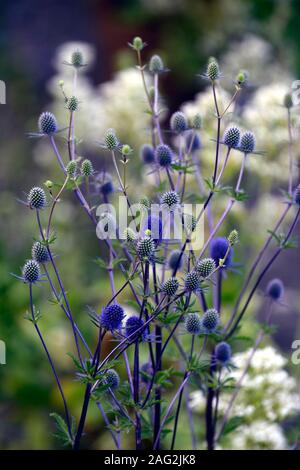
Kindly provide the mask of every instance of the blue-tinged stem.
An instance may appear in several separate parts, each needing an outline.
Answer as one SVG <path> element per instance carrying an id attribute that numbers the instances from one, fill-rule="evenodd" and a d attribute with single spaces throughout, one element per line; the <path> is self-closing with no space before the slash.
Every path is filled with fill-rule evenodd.
<path id="1" fill-rule="evenodd" d="M 61 395 L 65 412 L 67 427 L 71 442 L 72 438 L 71 423 L 68 408 L 64 393 L 57 373 L 51 356 L 49 351 L 44 340 L 35 318 L 32 291 L 32 284 L 29 284 L 29 288 L 30 304 L 32 321 L 35 328 L 40 339 L 46 354 L 52 370 L 58 387 L 59 391 Z"/>

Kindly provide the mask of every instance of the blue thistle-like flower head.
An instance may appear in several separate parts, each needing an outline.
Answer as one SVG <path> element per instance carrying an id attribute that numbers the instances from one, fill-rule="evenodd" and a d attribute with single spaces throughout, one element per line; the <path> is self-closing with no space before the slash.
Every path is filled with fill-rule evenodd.
<path id="1" fill-rule="evenodd" d="M 127 336 L 133 335 L 130 339 L 131 341 L 134 340 L 138 339 L 145 340 L 147 335 L 146 329 L 142 328 L 144 324 L 144 323 L 143 319 L 142 319 L 137 316 L 132 316 L 127 319 L 125 327 L 126 336 L 129 337 Z M 135 332 L 140 329 L 141 327 L 142 329 L 135 334 L 137 335 L 134 335 Z"/>
<path id="2" fill-rule="evenodd" d="M 197 130 L 201 129 L 202 125 L 202 118 L 200 114 L 198 113 L 192 117 L 191 122 L 191 126 L 193 129 L 197 129 Z"/>
<path id="3" fill-rule="evenodd" d="M 189 292 L 193 292 L 199 289 L 200 287 L 200 278 L 197 272 L 195 270 L 188 273 L 187 274 L 185 278 L 185 289 Z"/>
<path id="4" fill-rule="evenodd" d="M 180 250 L 173 250 L 170 254 L 168 261 L 168 265 L 171 270 L 175 270 L 175 269 L 179 270 L 182 268 L 184 259 L 184 255 L 182 254 Z"/>
<path id="5" fill-rule="evenodd" d="M 45 192 L 42 188 L 38 187 L 33 187 L 29 192 L 27 200 L 28 204 L 31 209 L 35 209 L 39 210 L 43 209 L 46 205 L 46 196 Z"/>
<path id="6" fill-rule="evenodd" d="M 163 62 L 160 56 L 158 55 L 153 55 L 150 60 L 149 65 L 149 71 L 153 74 L 160 74 L 164 72 L 165 70 Z"/>
<path id="7" fill-rule="evenodd" d="M 188 122 L 186 117 L 184 113 L 180 111 L 176 111 L 178 112 L 173 113 L 170 120 L 170 127 L 172 131 L 179 134 L 187 130 L 188 128 Z"/>
<path id="8" fill-rule="evenodd" d="M 84 64 L 83 55 L 81 51 L 77 50 L 78 51 L 74 51 L 71 56 L 71 66 L 72 64 L 75 68 L 79 68 L 83 66 Z"/>
<path id="9" fill-rule="evenodd" d="M 122 325 L 122 321 L 125 315 L 123 308 L 120 305 L 116 304 L 112 304 L 103 308 L 102 312 L 100 316 L 100 322 L 101 326 L 105 328 L 107 330 L 113 331 L 114 330 L 120 329 L 121 325 Z"/>
<path id="10" fill-rule="evenodd" d="M 222 237 L 217 237 L 212 240 L 212 241 L 210 245 L 210 253 L 211 259 L 212 257 L 215 262 L 216 266 L 219 266 L 219 260 L 224 258 L 227 252 L 227 250 L 229 246 L 229 242 L 226 238 Z M 232 249 L 230 248 L 228 255 L 225 262 L 225 266 L 228 267 L 231 265 L 232 259 Z"/>
<path id="11" fill-rule="evenodd" d="M 217 344 L 215 348 L 215 355 L 216 361 L 222 365 L 225 365 L 230 361 L 231 357 L 231 348 L 229 344 L 225 342 L 221 342 Z"/>
<path id="12" fill-rule="evenodd" d="M 213 82 L 220 78 L 221 75 L 220 72 L 218 63 L 213 57 L 209 62 L 207 66 L 206 76 Z"/>
<path id="13" fill-rule="evenodd" d="M 155 250 L 155 244 L 154 240 L 150 237 L 146 236 L 138 240 L 137 245 L 137 253 L 140 259 L 142 260 L 146 258 L 148 260 L 152 258 L 154 254 Z"/>
<path id="14" fill-rule="evenodd" d="M 295 190 L 294 193 L 294 202 L 298 205 L 300 206 L 300 183 Z"/>
<path id="15" fill-rule="evenodd" d="M 233 148 L 235 149 L 239 147 L 241 135 L 239 128 L 235 126 L 232 126 L 227 129 L 224 134 L 223 139 L 223 143 L 228 147 L 231 149 Z"/>
<path id="16" fill-rule="evenodd" d="M 108 129 L 105 134 L 104 139 L 104 144 L 107 149 L 112 151 L 116 150 L 119 146 L 119 142 L 114 129 Z"/>
<path id="17" fill-rule="evenodd" d="M 177 279 L 173 277 L 168 279 L 167 279 L 162 286 L 162 292 L 163 292 L 170 297 L 174 296 L 176 293 L 179 287 L 179 283 Z"/>
<path id="18" fill-rule="evenodd" d="M 40 267 L 37 261 L 35 260 L 28 260 L 24 265 L 22 271 L 22 275 L 24 282 L 31 284 L 35 284 L 40 278 L 41 273 L 40 272 Z"/>
<path id="19" fill-rule="evenodd" d="M 179 206 L 180 202 L 180 198 L 177 192 L 173 191 L 166 191 L 161 197 L 161 203 L 163 206 L 171 211 L 174 211 Z"/>
<path id="20" fill-rule="evenodd" d="M 186 144 L 186 150 L 191 153 L 196 152 L 202 148 L 202 145 L 201 140 L 199 134 L 192 132 L 188 132 L 185 139 Z"/>
<path id="21" fill-rule="evenodd" d="M 153 164 L 155 161 L 155 154 L 153 146 L 149 144 L 145 144 L 141 147 L 140 152 L 140 157 L 144 164 Z"/>
<path id="22" fill-rule="evenodd" d="M 167 167 L 171 165 L 173 157 L 173 153 L 171 149 L 168 145 L 163 144 L 156 146 L 155 155 L 156 159 L 160 166 L 165 167 Z"/>
<path id="23" fill-rule="evenodd" d="M 255 148 L 255 144 L 256 142 L 255 137 L 253 133 L 249 131 L 246 131 L 241 137 L 239 149 L 244 153 L 247 154 L 254 152 Z"/>
<path id="24" fill-rule="evenodd" d="M 78 110 L 79 102 L 78 98 L 76 96 L 72 96 L 68 99 L 67 104 L 67 108 L 70 110 L 68 111 L 74 112 Z"/>
<path id="25" fill-rule="evenodd" d="M 101 171 L 95 178 L 95 183 L 96 190 L 100 192 L 104 197 L 108 196 L 114 192 L 114 187 L 111 175 L 105 171 Z"/>
<path id="26" fill-rule="evenodd" d="M 215 332 L 219 324 L 220 318 L 219 314 L 216 309 L 211 308 L 206 311 L 203 316 L 202 321 L 202 325 L 205 332 L 209 334 L 210 333 Z"/>
<path id="27" fill-rule="evenodd" d="M 195 268 L 198 273 L 201 277 L 206 278 L 212 274 L 212 273 L 216 268 L 216 264 L 213 258 L 204 258 L 197 263 Z"/>
<path id="28" fill-rule="evenodd" d="M 84 159 L 81 165 L 81 174 L 85 177 L 89 177 L 93 175 L 94 171 L 93 165 L 91 161 L 88 159 Z"/>
<path id="29" fill-rule="evenodd" d="M 120 378 L 118 373 L 113 369 L 108 369 L 105 373 L 105 377 L 103 381 L 104 384 L 109 386 L 110 389 L 113 390 L 117 389 L 119 387 L 120 383 Z"/>
<path id="30" fill-rule="evenodd" d="M 185 326 L 186 330 L 189 334 L 196 335 L 200 334 L 202 329 L 202 324 L 200 315 L 197 313 L 191 313 L 186 316 L 185 322 Z"/>
<path id="31" fill-rule="evenodd" d="M 38 124 L 39 130 L 42 134 L 51 136 L 51 135 L 55 134 L 58 130 L 58 126 L 57 121 L 53 113 L 49 112 L 43 112 L 40 116 L 38 122 Z"/>
<path id="32" fill-rule="evenodd" d="M 66 171 L 69 177 L 74 178 L 76 176 L 77 172 L 77 162 L 74 160 L 73 160 L 69 162 L 66 167 Z"/>
<path id="33" fill-rule="evenodd" d="M 40 242 L 38 241 L 34 243 L 32 247 L 32 259 L 38 262 L 39 263 L 45 263 L 49 261 L 49 254 L 46 246 Z"/>
<path id="34" fill-rule="evenodd" d="M 277 279 L 275 278 L 268 283 L 266 291 L 267 295 L 273 300 L 276 301 L 278 301 L 283 297 L 284 293 L 284 287 L 283 282 L 279 279 Z"/>

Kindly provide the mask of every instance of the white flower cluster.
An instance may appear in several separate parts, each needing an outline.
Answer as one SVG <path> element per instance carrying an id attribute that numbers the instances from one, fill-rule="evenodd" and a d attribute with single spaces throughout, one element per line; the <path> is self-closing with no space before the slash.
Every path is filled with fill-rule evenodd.
<path id="1" fill-rule="evenodd" d="M 137 147 L 150 140 L 149 130 L 150 126 L 150 116 L 146 113 L 147 107 L 145 94 L 142 83 L 140 72 L 134 68 L 129 68 L 117 73 L 111 81 L 95 86 L 85 73 L 88 68 L 82 67 L 78 75 L 75 95 L 79 100 L 79 111 L 76 115 L 76 127 L 78 131 L 78 138 L 83 139 L 86 145 L 100 141 L 108 128 L 114 128 L 121 142 L 129 143 L 132 147 Z M 53 77 L 49 84 L 49 89 L 54 99 L 52 109 L 59 122 L 67 122 L 68 111 L 64 108 L 61 90 L 58 84 L 61 79 L 64 83 L 63 88 L 68 97 L 73 96 L 73 69 L 63 64 L 62 58 L 71 57 L 72 52 L 78 50 L 82 51 L 84 62 L 93 61 L 94 51 L 90 46 L 83 43 L 65 43 L 58 51 L 57 58 L 55 62 L 58 74 Z"/>
<path id="2" fill-rule="evenodd" d="M 241 416 L 245 423 L 229 435 L 223 444 L 223 448 L 244 449 L 281 449 L 286 448 L 287 444 L 280 424 L 282 420 L 300 410 L 300 398 L 296 390 L 296 380 L 284 369 L 287 361 L 271 345 L 257 351 L 252 360 L 251 365 L 242 382 L 242 386 L 231 411 L 230 416 Z M 225 372 L 225 376 L 232 377 L 237 383 L 244 370 L 251 350 L 234 355 L 233 361 L 237 369 L 230 372 Z M 194 392 L 191 397 L 191 406 L 194 410 L 204 412 L 204 399 L 201 392 Z M 219 411 L 221 420 L 227 409 L 232 394 L 223 393 L 220 398 Z"/>

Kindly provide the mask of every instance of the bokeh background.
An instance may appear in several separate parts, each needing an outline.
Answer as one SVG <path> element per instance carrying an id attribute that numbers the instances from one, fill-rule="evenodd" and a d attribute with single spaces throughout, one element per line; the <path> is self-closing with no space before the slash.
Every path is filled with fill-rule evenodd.
<path id="1" fill-rule="evenodd" d="M 266 151 L 266 157 L 255 157 L 247 174 L 247 189 L 254 197 L 254 201 L 234 209 L 227 227 L 243 225 L 242 242 L 235 257 L 242 271 L 280 212 L 281 206 L 279 188 L 286 187 L 288 161 L 286 111 L 282 106 L 283 98 L 294 80 L 300 76 L 300 3 L 296 0 L 66 0 L 14 0 L 2 0 L 0 7 L 0 77 L 7 85 L 7 105 L 0 105 L 0 338 L 7 343 L 7 365 L 0 365 L 0 449 L 52 449 L 60 446 L 52 435 L 54 426 L 49 413 L 62 407 L 47 363 L 31 324 L 23 318 L 29 305 L 27 288 L 11 276 L 12 272 L 19 274 L 24 260 L 29 257 L 33 239 L 38 235 L 33 215 L 19 201 L 33 185 L 40 185 L 47 179 L 59 179 L 59 173 L 50 150 L 44 141 L 28 139 L 26 133 L 37 130 L 37 120 L 40 113 L 48 109 L 55 112 L 62 126 L 66 125 L 67 114 L 58 84 L 62 78 L 69 87 L 70 71 L 62 62 L 68 59 L 76 41 L 87 56 L 89 65 L 79 79 L 78 97 L 82 102 L 78 120 L 80 124 L 81 153 L 92 160 L 97 169 L 111 169 L 109 160 L 94 143 L 102 139 L 105 129 L 114 126 L 123 142 L 128 142 L 134 149 L 131 183 L 139 182 L 137 196 L 149 192 L 149 180 L 140 163 L 138 152 L 141 144 L 150 140 L 147 131 L 148 120 L 139 76 L 134 67 L 136 58 L 126 44 L 137 34 L 150 45 L 145 49 L 145 61 L 153 52 L 161 54 L 170 71 L 162 81 L 166 120 L 172 112 L 182 107 L 187 113 L 200 112 L 204 119 L 202 160 L 203 170 L 210 174 L 212 139 L 214 132 L 211 97 L 204 82 L 196 75 L 203 73 L 208 57 L 215 56 L 220 62 L 224 77 L 223 83 L 225 95 L 233 90 L 232 79 L 240 68 L 247 68 L 250 73 L 250 85 L 242 95 L 236 110 L 236 120 L 256 133 L 259 148 Z M 58 209 L 55 223 L 59 238 L 56 248 L 58 263 L 79 323 L 91 341 L 96 336 L 86 313 L 87 303 L 99 309 L 107 298 L 108 287 L 105 273 L 94 261 L 99 252 L 95 233 L 70 194 Z M 280 277 L 286 285 L 285 305 L 276 308 L 275 317 L 278 328 L 272 340 L 278 352 L 289 359 L 292 341 L 300 336 L 299 249 L 285 253 L 276 263 L 269 277 Z M 42 328 L 63 377 L 63 383 L 74 413 L 78 415 L 82 398 L 82 387 L 73 379 L 71 358 L 65 354 L 72 349 L 67 323 L 57 308 L 48 302 L 49 296 L 41 287 L 36 294 L 43 315 Z M 96 411 L 91 410 L 88 419 L 89 445 L 95 448 L 110 448 L 110 440 Z M 225 286 L 225 307 L 229 310 L 241 282 L 241 277 L 232 275 Z M 253 316 L 264 317 L 264 298 L 261 294 L 255 299 L 246 328 L 248 333 L 255 333 Z M 292 443 L 300 431 L 300 417 L 295 413 L 283 426 L 287 440 Z M 288 372 L 298 380 L 300 369 L 288 362 Z M 228 179 L 235 176 L 240 161 L 233 159 Z M 297 119 L 299 111 L 296 107 L 293 111 L 294 137 L 298 136 Z M 181 423 L 182 443 L 187 439 L 184 415 Z M 225 203 L 219 197 L 217 213 L 222 211 Z M 299 147 L 296 142 L 294 154 L 298 157 Z M 129 297 L 126 292 L 122 299 L 125 304 Z M 59 144 L 63 152 L 63 140 Z"/>

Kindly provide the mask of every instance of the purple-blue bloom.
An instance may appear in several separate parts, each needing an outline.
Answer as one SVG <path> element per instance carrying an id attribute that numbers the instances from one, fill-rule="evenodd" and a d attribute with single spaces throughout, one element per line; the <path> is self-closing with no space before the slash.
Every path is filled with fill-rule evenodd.
<path id="1" fill-rule="evenodd" d="M 112 330 L 116 330 L 120 328 L 125 314 L 123 309 L 120 305 L 116 304 L 112 304 L 105 307 L 104 307 L 102 312 L 100 316 L 100 324 L 106 329 L 112 331 Z"/>
<path id="2" fill-rule="evenodd" d="M 229 245 L 229 244 L 228 240 L 224 237 L 216 237 L 211 241 L 210 248 L 210 254 L 211 258 L 215 261 L 216 266 L 219 266 L 219 260 L 224 258 L 227 252 Z M 225 267 L 229 267 L 231 265 L 232 261 L 232 248 L 230 248 L 230 249 L 225 262 Z"/>

